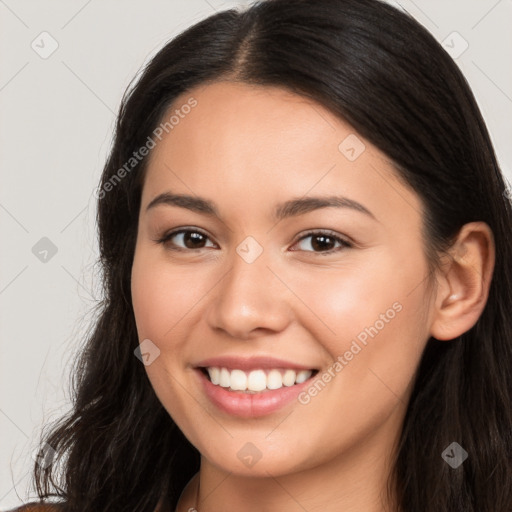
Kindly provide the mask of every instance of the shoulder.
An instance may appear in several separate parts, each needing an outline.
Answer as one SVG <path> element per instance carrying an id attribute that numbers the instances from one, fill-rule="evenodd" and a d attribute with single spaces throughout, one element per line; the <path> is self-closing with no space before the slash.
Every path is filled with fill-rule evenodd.
<path id="1" fill-rule="evenodd" d="M 6 512 L 58 512 L 62 510 L 63 505 L 54 503 L 35 502 L 31 502 L 23 505 L 17 508 L 10 510 Z"/>

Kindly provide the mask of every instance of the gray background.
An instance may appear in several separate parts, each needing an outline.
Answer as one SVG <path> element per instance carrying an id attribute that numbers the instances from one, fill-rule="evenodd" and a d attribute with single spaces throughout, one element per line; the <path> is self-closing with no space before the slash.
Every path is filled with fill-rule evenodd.
<path id="1" fill-rule="evenodd" d="M 0 257 L 0 435 L 0 506 L 3 510 L 20 504 L 29 497 L 30 471 L 38 434 L 42 425 L 66 411 L 69 404 L 68 371 L 84 333 L 95 315 L 90 311 L 101 293 L 94 265 L 97 254 L 95 226 L 95 200 L 93 195 L 109 148 L 115 116 L 123 91 L 141 66 L 171 37 L 217 10 L 248 3 L 216 0 L 119 1 L 111 0 L 52 1 L 0 0 L 0 132 L 1 162 L 0 213 L 1 252 Z M 512 182 L 512 30 L 512 0 L 400 0 L 400 5 L 420 21 L 439 41 L 444 41 L 457 54 L 470 45 L 456 60 L 474 91 L 489 127 L 504 174 Z M 47 56 L 56 43 L 59 48 Z M 45 30 L 51 36 L 39 36 Z"/>

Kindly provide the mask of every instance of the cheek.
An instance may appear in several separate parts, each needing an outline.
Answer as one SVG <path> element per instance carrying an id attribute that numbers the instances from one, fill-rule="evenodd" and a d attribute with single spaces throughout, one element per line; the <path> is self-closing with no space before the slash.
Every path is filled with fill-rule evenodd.
<path id="1" fill-rule="evenodd" d="M 426 272 L 422 258 L 399 261 L 394 257 L 381 256 L 376 267 L 365 266 L 365 272 L 355 271 L 339 272 L 336 280 L 326 274 L 313 280 L 298 281 L 299 288 L 295 290 L 300 297 L 305 297 L 309 309 L 300 320 L 323 346 L 332 358 L 332 365 L 317 377 L 325 383 L 312 386 L 300 397 L 304 406 L 302 421 L 310 431 L 316 431 L 316 438 L 332 439 L 324 453 L 312 444 L 311 448 L 318 459 L 328 455 L 329 450 L 342 449 L 347 440 L 356 440 L 385 422 L 399 405 L 405 406 L 412 381 L 426 341 L 428 332 L 425 319 L 425 288 L 421 284 Z M 340 433 L 340 420 L 344 431 Z M 316 418 L 324 418 L 321 423 Z"/>
<path id="2" fill-rule="evenodd" d="M 180 321 L 191 314 L 193 315 L 194 308 L 205 294 L 205 286 L 199 286 L 198 277 L 191 276 L 189 272 L 167 263 L 161 259 L 152 258 L 150 254 L 146 257 L 145 250 L 141 251 L 135 255 L 131 278 L 132 300 L 139 337 L 150 338 L 157 343 L 172 337 L 181 326 Z"/>
<path id="3" fill-rule="evenodd" d="M 396 303 L 404 304 L 415 300 L 412 283 L 420 284 L 424 276 L 422 266 L 410 263 L 405 266 L 381 255 L 373 258 L 378 264 L 372 265 L 353 265 L 338 269 L 330 269 L 326 272 L 303 272 L 294 274 L 293 279 L 294 290 L 301 301 L 308 306 L 311 316 L 308 326 L 314 328 L 319 334 L 318 340 L 324 338 L 326 334 L 332 334 L 335 339 L 344 339 L 348 337 L 354 337 L 366 327 L 380 320 L 380 315 L 388 313 L 389 317 L 394 318 L 398 306 L 392 307 Z"/>
<path id="4" fill-rule="evenodd" d="M 425 283 L 427 265 L 418 247 L 417 257 L 402 258 L 391 252 L 371 255 L 372 263 L 365 264 L 362 268 L 341 268 L 334 279 L 332 273 L 317 273 L 313 280 L 311 276 L 296 276 L 294 292 L 309 306 L 302 315 L 300 321 L 324 347 L 334 361 L 343 358 L 343 372 L 348 380 L 344 385 L 360 387 L 357 396 L 370 396 L 372 392 L 380 390 L 385 393 L 387 384 L 399 393 L 405 390 L 415 370 L 428 336 Z M 361 395 L 361 385 L 368 385 L 367 393 Z M 385 384 L 379 382 L 376 375 L 383 376 Z"/>
<path id="5" fill-rule="evenodd" d="M 194 306 L 199 300 L 197 287 L 191 286 L 189 276 L 164 261 L 156 259 L 151 252 L 142 247 L 136 251 L 132 270 L 131 280 L 132 300 L 139 340 L 150 339 L 160 350 L 159 356 L 149 365 L 144 367 L 157 397 L 168 412 L 183 430 L 187 432 L 193 430 L 189 420 L 190 412 L 194 405 L 189 402 L 189 396 L 183 392 L 181 361 L 176 355 L 181 353 L 181 346 L 185 343 L 188 321 Z M 201 411 L 195 411 L 196 417 Z"/>

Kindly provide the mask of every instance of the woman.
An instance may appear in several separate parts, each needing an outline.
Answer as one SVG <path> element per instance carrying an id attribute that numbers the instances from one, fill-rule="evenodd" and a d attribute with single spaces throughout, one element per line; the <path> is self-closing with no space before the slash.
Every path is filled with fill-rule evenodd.
<path id="1" fill-rule="evenodd" d="M 406 14 L 376 0 L 267 0 L 240 13 L 233 10 L 217 13 L 180 34 L 156 55 L 124 99 L 119 115 L 114 144 L 97 193 L 101 259 L 105 281 L 105 299 L 100 317 L 77 366 L 76 395 L 72 412 L 42 440 L 57 453 L 51 463 L 34 466 L 39 498 L 59 497 L 64 511 L 128 510 L 133 511 L 332 510 L 383 511 L 508 511 L 512 509 L 511 389 L 512 208 L 484 122 L 461 71 L 430 34 Z"/>

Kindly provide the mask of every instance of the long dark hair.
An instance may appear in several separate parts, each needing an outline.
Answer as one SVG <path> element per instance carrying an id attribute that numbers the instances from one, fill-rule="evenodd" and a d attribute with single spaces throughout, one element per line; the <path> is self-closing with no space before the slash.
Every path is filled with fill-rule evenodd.
<path id="1" fill-rule="evenodd" d="M 73 410 L 41 437 L 56 453 L 54 463 L 45 468 L 36 463 L 34 478 L 39 498 L 58 497 L 66 502 L 65 510 L 86 512 L 111 511 L 152 512 L 161 498 L 172 511 L 184 486 L 199 469 L 200 458 L 157 399 L 141 362 L 133 355 L 138 343 L 130 292 L 130 276 L 136 238 L 143 176 L 148 157 L 118 177 L 136 150 L 146 144 L 175 98 L 193 87 L 223 80 L 282 87 L 314 100 L 349 122 L 359 133 L 387 155 L 404 181 L 416 191 L 425 206 L 426 255 L 433 266 L 465 223 L 484 220 L 492 229 L 496 246 L 496 262 L 487 304 L 476 325 L 457 339 L 446 343 L 430 338 L 420 363 L 389 481 L 389 491 L 397 494 L 400 511 L 409 512 L 510 512 L 512 505 L 512 264 L 512 207 L 486 127 L 468 83 L 449 55 L 426 29 L 405 13 L 377 0 L 269 0 L 257 2 L 244 11 L 230 10 L 217 13 L 181 33 L 160 50 L 126 92 L 120 108 L 114 140 L 97 195 L 100 260 L 105 293 L 97 318 L 73 372 Z M 440 455 L 455 440 L 470 454 L 464 463 L 453 470 Z"/>

